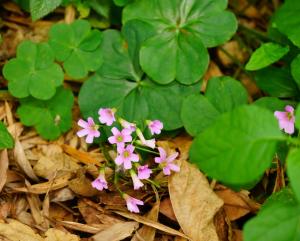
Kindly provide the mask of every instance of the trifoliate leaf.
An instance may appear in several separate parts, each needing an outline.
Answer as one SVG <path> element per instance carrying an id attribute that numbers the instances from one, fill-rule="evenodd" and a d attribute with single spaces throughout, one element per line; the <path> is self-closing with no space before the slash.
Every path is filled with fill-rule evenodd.
<path id="1" fill-rule="evenodd" d="M 261 98 L 260 98 L 253 103 L 255 105 L 268 109 L 273 112 L 280 110 L 283 110 L 284 108 L 288 103 L 275 97 L 263 97 Z"/>
<path id="2" fill-rule="evenodd" d="M 153 26 L 155 30 L 155 34 L 143 43 L 140 53 L 140 61 L 142 68 L 152 79 L 161 84 L 166 84 L 171 82 L 175 79 L 184 84 L 191 84 L 197 82 L 203 75 L 207 69 L 209 57 L 206 47 L 213 47 L 228 41 L 237 29 L 237 23 L 233 14 L 224 10 L 227 5 L 227 0 L 204 0 L 200 1 L 194 0 L 190 1 L 184 0 L 183 1 L 173 0 L 162 1 L 156 0 L 137 0 L 126 6 L 123 12 L 123 24 L 133 19 L 139 20 L 147 23 Z"/>
<path id="3" fill-rule="evenodd" d="M 298 241 L 300 236 L 299 221 L 300 223 L 300 205 L 296 202 L 291 193 L 289 189 L 286 188 L 281 191 L 272 195 L 262 207 L 260 211 L 257 216 L 248 221 L 244 227 L 243 237 L 245 241 L 284 241 L 293 240 Z"/>
<path id="4" fill-rule="evenodd" d="M 56 93 L 56 88 L 62 84 L 64 77 L 63 72 L 60 66 L 54 62 L 54 55 L 50 47 L 45 43 L 41 43 L 37 44 L 30 41 L 24 41 L 18 46 L 16 58 L 11 59 L 4 67 L 3 72 L 4 76 L 8 81 L 8 87 L 11 94 L 16 97 L 21 98 L 27 97 L 30 95 L 38 99 L 46 100 L 51 98 Z"/>
<path id="5" fill-rule="evenodd" d="M 299 87 L 300 85 L 300 54 L 295 58 L 294 59 L 291 64 L 291 73 L 294 79 L 298 85 Z"/>
<path id="6" fill-rule="evenodd" d="M 33 20 L 36 20 L 41 18 L 45 16 L 57 8 L 62 2 L 62 0 L 53 0 L 49 1 L 41 0 L 30 0 L 30 12 Z"/>
<path id="7" fill-rule="evenodd" d="M 39 134 L 46 139 L 53 140 L 59 137 L 63 133 L 67 131 L 71 128 L 72 122 L 72 112 L 71 112 L 74 100 L 74 98 L 71 90 L 64 89 L 63 87 L 59 87 L 54 97 L 49 100 L 45 101 L 35 99 L 30 97 L 20 100 L 21 106 L 17 109 L 17 113 L 20 117 L 22 123 L 27 126 L 34 126 Z"/>
<path id="8" fill-rule="evenodd" d="M 274 17 L 274 21 L 276 25 L 276 27 L 292 41 L 296 46 L 300 47 L 300 30 L 298 27 L 300 23 L 299 13 L 300 11 L 300 1 L 294 0 L 286 0 L 278 10 L 275 15 Z"/>
<path id="9" fill-rule="evenodd" d="M 213 124 L 217 117 L 223 113 L 230 111 L 237 107 L 241 105 L 247 104 L 248 99 L 248 95 L 246 89 L 237 81 L 229 77 L 218 77 L 214 78 L 211 78 L 208 82 L 207 88 L 206 89 L 205 96 L 199 94 L 190 96 L 184 100 L 181 112 L 181 117 L 185 128 L 190 135 L 194 136 L 205 130 L 208 127 Z"/>
<path id="10" fill-rule="evenodd" d="M 64 69 L 69 76 L 76 79 L 83 78 L 87 76 L 89 71 L 94 71 L 98 69 L 103 62 L 102 57 L 100 46 L 102 39 L 102 35 L 100 31 L 96 30 L 91 30 L 90 22 L 83 20 L 76 20 L 70 25 L 63 23 L 56 24 L 51 27 L 49 34 L 49 43 L 53 50 L 55 54 L 56 60 L 63 62 Z"/>
<path id="11" fill-rule="evenodd" d="M 6 127 L 3 123 L 4 122 L 0 122 L 0 149 L 11 148 L 13 148 L 14 144 L 14 141 L 12 137 L 8 131 Z"/>
<path id="12" fill-rule="evenodd" d="M 289 52 L 289 46 L 284 46 L 274 43 L 270 42 L 272 43 L 266 43 L 262 45 L 252 54 L 250 59 L 246 66 L 246 70 L 256 70 L 261 69 L 268 66 L 269 65 L 276 62 Z"/>
<path id="13" fill-rule="evenodd" d="M 289 69 L 285 68 L 280 68 L 272 66 L 267 67 L 256 72 L 255 80 L 259 88 L 273 97 L 294 97 L 299 95 L 299 90 L 297 86 L 290 73 Z"/>
<path id="14" fill-rule="evenodd" d="M 118 114 L 129 121 L 135 121 L 142 124 L 146 119 L 158 119 L 162 121 L 166 130 L 170 130 L 179 128 L 183 125 L 180 116 L 180 111 L 183 100 L 191 93 L 197 93 L 200 87 L 198 84 L 190 86 L 186 86 L 175 82 L 168 85 L 159 85 L 149 80 L 144 80 L 137 82 L 129 81 L 125 79 L 112 79 L 100 76 L 96 74 L 84 83 L 80 91 L 79 98 L 79 103 L 82 114 L 86 117 L 90 116 L 97 117 L 97 112 L 100 107 L 114 107 L 118 109 Z"/>
<path id="15" fill-rule="evenodd" d="M 190 158 L 193 163 L 197 164 L 199 168 L 209 176 L 227 184 L 237 187 L 244 187 L 251 183 L 253 187 L 264 172 L 271 164 L 276 150 L 276 146 L 279 140 L 284 140 L 285 138 L 279 129 L 278 124 L 273 114 L 269 110 L 254 106 L 243 106 L 224 114 L 217 119 L 213 125 L 209 127 L 198 135 L 193 142 L 190 153 Z"/>

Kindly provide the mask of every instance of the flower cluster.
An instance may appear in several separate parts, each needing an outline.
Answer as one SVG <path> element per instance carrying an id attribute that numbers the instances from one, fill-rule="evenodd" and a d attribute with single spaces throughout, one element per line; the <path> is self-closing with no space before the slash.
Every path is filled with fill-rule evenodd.
<path id="1" fill-rule="evenodd" d="M 100 191 L 108 188 L 108 183 L 105 176 L 105 171 L 107 167 L 113 167 L 114 171 L 114 183 L 117 189 L 126 202 L 129 211 L 138 213 L 139 211 L 138 205 L 144 205 L 143 201 L 136 199 L 121 191 L 116 182 L 119 176 L 126 176 L 132 180 L 133 187 L 134 191 L 139 189 L 145 185 L 144 181 L 150 181 L 150 178 L 154 171 L 158 171 L 162 170 L 165 175 L 170 175 L 172 171 L 179 172 L 180 168 L 174 162 L 178 155 L 177 151 L 168 155 L 167 154 L 166 150 L 161 147 L 157 147 L 155 138 L 146 138 L 144 134 L 145 130 L 151 136 L 160 134 L 163 128 L 163 123 L 158 120 L 147 120 L 146 123 L 147 128 L 143 131 L 134 123 L 129 122 L 121 118 L 116 118 L 116 109 L 104 108 L 100 108 L 98 112 L 99 116 L 99 124 L 96 124 L 92 117 L 88 117 L 86 121 L 79 119 L 78 124 L 82 129 L 77 132 L 78 137 L 86 137 L 86 143 L 93 143 L 94 139 L 100 137 L 101 134 L 100 129 L 103 127 L 110 127 L 111 135 L 107 140 L 112 149 L 116 151 L 116 156 L 110 164 L 108 159 L 106 165 L 101 166 L 98 177 L 93 181 L 91 185 Z M 148 152 L 156 155 L 153 163 L 155 168 L 151 168 L 150 164 L 146 164 L 142 159 L 140 153 L 142 152 Z"/>

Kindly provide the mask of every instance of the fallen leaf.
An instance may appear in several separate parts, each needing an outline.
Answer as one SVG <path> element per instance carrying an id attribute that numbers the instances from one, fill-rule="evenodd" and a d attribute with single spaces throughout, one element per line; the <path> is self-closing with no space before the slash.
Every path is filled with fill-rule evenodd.
<path id="1" fill-rule="evenodd" d="M 12 241 L 26 241 L 44 241 L 44 240 L 40 235 L 36 234 L 34 230 L 28 226 L 17 221 L 16 220 L 8 219 L 8 223 L 0 223 L 0 235 L 1 235 L 7 238 Z"/>
<path id="2" fill-rule="evenodd" d="M 119 241 L 124 239 L 132 235 L 133 232 L 138 228 L 139 224 L 136 222 L 125 222 L 123 223 L 117 223 L 100 232 L 93 236 L 93 240 L 96 241 Z"/>
<path id="3" fill-rule="evenodd" d="M 189 237 L 182 233 L 174 229 L 167 226 L 154 221 L 145 217 L 135 214 L 126 212 L 116 211 L 114 212 L 122 216 L 135 221 L 141 223 L 150 227 L 152 227 L 169 234 L 176 236 L 180 236 L 188 239 L 191 240 Z"/>
<path id="4" fill-rule="evenodd" d="M 9 164 L 8 156 L 7 151 L 6 149 L 5 149 L 1 151 L 0 158 L 0 194 L 6 182 L 7 178 L 7 172 Z"/>
<path id="5" fill-rule="evenodd" d="M 16 162 L 21 170 L 30 178 L 35 181 L 38 181 L 38 177 L 35 174 L 31 166 L 31 165 L 26 156 L 23 148 L 19 140 L 17 138 L 15 141 L 14 153 L 14 157 Z"/>
<path id="6" fill-rule="evenodd" d="M 153 241 L 155 237 L 156 231 L 156 229 L 148 226 L 146 225 L 144 225 L 137 231 L 136 232 L 131 240 L 132 241 Z M 157 222 L 160 206 L 160 201 L 158 200 L 147 215 L 146 216 L 147 218 L 156 222 Z"/>
<path id="7" fill-rule="evenodd" d="M 94 234 L 98 233 L 103 230 L 107 229 L 112 226 L 110 225 L 103 224 L 95 225 L 89 225 L 75 222 L 69 221 L 58 221 L 58 223 L 70 229 L 76 230 L 88 233 Z"/>
<path id="8" fill-rule="evenodd" d="M 170 199 L 171 198 L 165 198 L 162 202 L 161 200 L 160 207 L 160 213 L 161 213 L 170 219 L 177 222 L 177 220 L 174 212 L 172 206 Z"/>
<path id="9" fill-rule="evenodd" d="M 45 241 L 80 241 L 80 238 L 77 236 L 70 233 L 67 233 L 57 229 L 51 228 L 50 230 L 49 228 L 45 234 L 46 236 Z"/>
<path id="10" fill-rule="evenodd" d="M 195 166 L 183 160 L 181 163 L 180 172 L 173 174 L 169 180 L 169 192 L 171 201 L 175 215 L 184 233 L 190 237 L 195 241 L 218 241 L 218 236 L 213 221 L 213 219 L 218 210 L 222 207 L 223 201 L 212 191 L 206 178 Z"/>
<path id="11" fill-rule="evenodd" d="M 74 199 L 75 195 L 69 188 L 65 187 L 65 188 L 60 189 L 51 193 L 51 202 L 62 202 Z"/>
<path id="12" fill-rule="evenodd" d="M 98 190 L 92 187 L 91 182 L 84 174 L 85 173 L 80 172 L 76 178 L 72 179 L 69 183 L 68 187 L 75 193 L 85 197 L 91 197 L 96 195 L 100 192 Z"/>

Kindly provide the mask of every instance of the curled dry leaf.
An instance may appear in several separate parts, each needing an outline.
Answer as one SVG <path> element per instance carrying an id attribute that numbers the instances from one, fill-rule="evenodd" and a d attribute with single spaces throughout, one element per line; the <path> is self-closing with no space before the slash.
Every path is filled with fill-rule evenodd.
<path id="1" fill-rule="evenodd" d="M 144 225 L 137 231 L 136 232 L 131 240 L 132 241 L 153 241 L 155 237 L 156 229 L 152 227 L 145 225 Z M 156 222 L 157 222 L 158 218 L 159 211 L 160 207 L 160 201 L 158 200 L 147 215 L 146 216 L 147 218 Z"/>
<path id="2" fill-rule="evenodd" d="M 138 228 L 139 224 L 136 222 L 126 222 L 122 223 L 117 223 L 105 229 L 93 236 L 93 240 L 96 241 L 119 241 L 131 236 L 134 231 Z"/>
<path id="3" fill-rule="evenodd" d="M 60 189 L 51 193 L 50 200 L 51 198 L 51 202 L 62 202 L 74 199 L 75 197 L 75 195 L 69 188 L 65 187 L 67 188 Z"/>
<path id="4" fill-rule="evenodd" d="M 16 162 L 21 170 L 30 178 L 35 181 L 38 181 L 38 177 L 35 174 L 31 166 L 31 165 L 26 156 L 23 148 L 19 140 L 17 138 L 15 141 L 14 153 L 14 157 Z"/>
<path id="5" fill-rule="evenodd" d="M 177 222 L 177 220 L 174 212 L 172 206 L 170 199 L 171 198 L 165 198 L 162 202 L 161 200 L 160 207 L 160 213 L 161 213 L 170 219 Z"/>
<path id="6" fill-rule="evenodd" d="M 100 232 L 103 230 L 107 229 L 112 226 L 110 225 L 101 224 L 97 225 L 89 225 L 75 222 L 69 221 L 58 221 L 58 223 L 69 229 L 81 231 L 87 233 L 95 234 Z"/>
<path id="7" fill-rule="evenodd" d="M 91 180 L 86 177 L 81 171 L 76 178 L 72 179 L 69 183 L 68 187 L 75 193 L 85 197 L 91 197 L 96 195 L 100 192 L 91 186 Z"/>
<path id="8" fill-rule="evenodd" d="M 8 223 L 0 223 L 0 235 L 1 235 L 7 238 L 12 241 L 18 241 L 22 240 L 31 241 L 44 241 L 44 239 L 39 235 L 31 228 L 30 227 L 15 220 L 10 219 L 9 218 Z"/>
<path id="9" fill-rule="evenodd" d="M 29 186 L 30 187 L 13 188 L 14 191 L 21 192 L 31 193 L 38 194 L 43 194 L 48 192 L 52 190 L 56 190 L 64 187 L 68 185 L 69 181 L 70 177 L 71 179 L 71 174 L 66 174 L 66 175 L 56 178 L 53 180 L 46 182 L 33 185 Z"/>
<path id="10" fill-rule="evenodd" d="M 135 221 L 154 228 L 171 235 L 176 236 L 180 236 L 188 239 L 191 240 L 189 237 L 182 233 L 174 229 L 167 226 L 154 221 L 145 217 L 135 214 L 126 212 L 116 211 L 114 212 L 122 216 Z"/>
<path id="11" fill-rule="evenodd" d="M 213 221 L 213 219 L 218 210 L 222 207 L 223 201 L 212 191 L 206 178 L 196 167 L 185 161 L 182 161 L 180 172 L 173 174 L 169 180 L 169 189 L 170 197 L 175 215 L 181 227 L 185 234 L 195 241 L 218 241 L 218 236 Z"/>
<path id="12" fill-rule="evenodd" d="M 79 237 L 70 233 L 67 233 L 57 229 L 51 228 L 50 230 L 49 228 L 45 234 L 46 236 L 45 241 L 80 241 Z"/>
<path id="13" fill-rule="evenodd" d="M 6 149 L 5 149 L 1 151 L 0 158 L 0 194 L 6 182 L 7 178 L 7 172 L 9 164 L 9 161 L 7 151 Z"/>

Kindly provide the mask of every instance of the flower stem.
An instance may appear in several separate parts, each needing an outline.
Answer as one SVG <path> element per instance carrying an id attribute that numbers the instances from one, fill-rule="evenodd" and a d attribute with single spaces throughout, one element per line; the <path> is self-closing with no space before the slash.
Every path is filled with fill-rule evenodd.
<path id="1" fill-rule="evenodd" d="M 137 146 L 135 146 L 136 149 L 150 153 L 154 154 L 159 155 L 159 153 L 151 150 L 148 150 L 148 149 Z"/>

